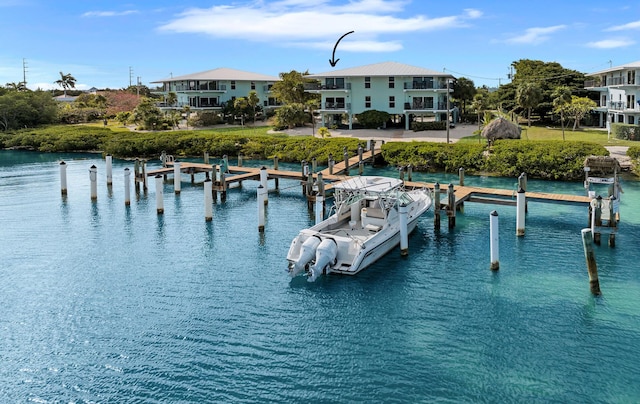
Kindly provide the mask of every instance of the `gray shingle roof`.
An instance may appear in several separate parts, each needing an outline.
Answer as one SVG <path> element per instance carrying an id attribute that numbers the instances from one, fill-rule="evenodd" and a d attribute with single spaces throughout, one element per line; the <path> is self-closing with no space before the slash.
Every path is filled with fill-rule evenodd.
<path id="1" fill-rule="evenodd" d="M 314 78 L 328 77 L 369 76 L 430 76 L 455 78 L 451 74 L 395 62 L 384 62 L 373 64 L 331 71 L 323 73 L 313 74 L 306 77 Z"/>
<path id="2" fill-rule="evenodd" d="M 249 72 L 227 68 L 218 68 L 216 69 L 174 77 L 166 78 L 151 82 L 153 83 L 170 82 L 174 81 L 193 80 L 226 80 L 249 81 L 280 81 L 279 77 Z"/>

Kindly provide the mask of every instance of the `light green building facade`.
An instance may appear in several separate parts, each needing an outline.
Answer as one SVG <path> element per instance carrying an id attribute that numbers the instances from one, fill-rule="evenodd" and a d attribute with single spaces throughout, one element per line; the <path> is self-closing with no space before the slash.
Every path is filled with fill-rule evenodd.
<path id="1" fill-rule="evenodd" d="M 251 91 L 255 91 L 260 101 L 259 105 L 266 109 L 278 106 L 277 100 L 271 94 L 271 86 L 281 79 L 277 77 L 227 68 L 220 68 L 202 72 L 162 79 L 151 82 L 161 84 L 161 91 L 156 92 L 163 96 L 165 101 L 160 106 L 165 109 L 178 109 L 188 106 L 193 110 L 214 110 L 221 109 L 223 104 L 241 97 L 247 97 Z M 167 104 L 168 95 L 172 92 L 177 95 L 177 102 L 172 105 Z"/>
<path id="2" fill-rule="evenodd" d="M 414 120 L 446 120 L 448 112 L 454 111 L 453 107 L 448 101 L 448 95 L 453 91 L 452 82 L 455 78 L 450 74 L 394 62 L 385 62 L 375 64 L 310 75 L 306 77 L 318 80 L 320 84 L 307 85 L 304 91 L 321 94 L 321 108 L 316 112 L 320 114 L 323 126 L 329 126 L 343 120 L 345 116 L 351 130 L 356 115 L 368 110 L 386 111 L 397 120 L 403 121 L 406 130 L 410 129 L 410 123 Z"/>

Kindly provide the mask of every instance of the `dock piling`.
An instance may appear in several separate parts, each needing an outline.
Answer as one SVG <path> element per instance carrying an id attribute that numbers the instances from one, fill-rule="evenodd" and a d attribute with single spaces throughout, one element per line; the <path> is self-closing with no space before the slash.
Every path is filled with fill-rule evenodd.
<path id="1" fill-rule="evenodd" d="M 448 203 L 447 208 L 448 224 L 448 228 L 451 229 L 455 228 L 456 216 L 455 196 L 454 191 L 454 185 L 451 183 L 449 183 L 448 188 Z"/>
<path id="2" fill-rule="evenodd" d="M 107 186 L 113 185 L 112 184 L 112 156 L 109 154 L 105 156 L 106 166 L 106 172 Z"/>
<path id="3" fill-rule="evenodd" d="M 399 205 L 398 214 L 399 212 L 400 230 L 400 250 L 401 256 L 408 256 L 408 205 L 404 202 Z"/>
<path id="4" fill-rule="evenodd" d="M 520 237 L 525 235 L 525 216 L 526 196 L 525 192 L 523 188 L 519 188 L 517 194 L 516 204 L 517 208 L 516 223 L 516 236 Z"/>
<path id="5" fill-rule="evenodd" d="M 581 231 L 583 245 L 589 280 L 591 293 L 597 296 L 601 295 L 601 291 L 600 289 L 597 268 L 597 264 L 593 247 L 592 233 L 591 229 L 587 228 Z"/>
<path id="6" fill-rule="evenodd" d="M 321 223 L 324 217 L 324 198 L 321 194 L 317 194 L 319 195 L 316 195 L 315 205 L 315 224 Z"/>
<path id="7" fill-rule="evenodd" d="M 490 213 L 490 258 L 491 262 L 490 265 L 490 269 L 495 271 L 499 269 L 499 227 L 498 214 L 495 210 Z"/>
<path id="8" fill-rule="evenodd" d="M 258 215 L 258 232 L 263 233 L 265 229 L 265 204 L 264 200 L 266 192 L 266 189 L 260 184 L 257 189 L 257 193 Z"/>
<path id="9" fill-rule="evenodd" d="M 90 174 L 91 190 L 91 200 L 96 202 L 97 198 L 97 167 L 94 165 L 92 165 L 89 170 Z"/>
<path id="10" fill-rule="evenodd" d="M 465 171 L 463 167 L 460 167 L 458 171 L 459 171 L 459 184 L 460 186 L 464 186 L 464 183 Z"/>
<path id="11" fill-rule="evenodd" d="M 67 164 L 63 161 L 61 161 L 59 165 L 60 167 L 60 175 L 61 195 L 63 196 L 67 195 L 67 173 L 66 175 Z"/>
<path id="12" fill-rule="evenodd" d="M 124 190 L 125 206 L 130 206 L 130 176 L 130 169 L 125 167 L 124 172 Z"/>
<path id="13" fill-rule="evenodd" d="M 176 195 L 180 195 L 181 191 L 181 163 L 176 161 L 174 164 L 174 191 Z"/>
<path id="14" fill-rule="evenodd" d="M 164 213 L 163 190 L 163 177 L 159 174 L 155 176 L 156 199 L 157 212 L 158 216 Z"/>
<path id="15" fill-rule="evenodd" d="M 437 181 L 434 185 L 434 227 L 435 231 L 440 229 L 441 204 L 440 200 L 441 196 L 440 185 Z"/>
<path id="16" fill-rule="evenodd" d="M 264 194 L 264 205 L 268 204 L 268 174 L 266 166 L 262 166 L 260 170 L 260 183 L 264 188 L 266 192 Z M 225 175 L 222 172 L 221 175 Z"/>
<path id="17" fill-rule="evenodd" d="M 213 211 L 212 206 L 213 202 L 212 181 L 211 179 L 206 179 L 204 182 L 204 201 L 205 221 L 212 221 L 213 215 Z"/>

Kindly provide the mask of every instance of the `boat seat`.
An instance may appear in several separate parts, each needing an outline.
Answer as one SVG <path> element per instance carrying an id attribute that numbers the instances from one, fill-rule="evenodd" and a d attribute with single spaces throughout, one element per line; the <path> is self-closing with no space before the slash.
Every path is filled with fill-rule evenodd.
<path id="1" fill-rule="evenodd" d="M 377 225 L 371 224 L 367 224 L 365 227 L 365 229 L 370 231 L 372 232 L 376 232 L 380 231 L 382 227 Z"/>
<path id="2" fill-rule="evenodd" d="M 368 207 L 370 208 L 366 208 L 366 216 L 369 217 L 383 219 L 385 218 L 384 211 L 381 209 Z"/>

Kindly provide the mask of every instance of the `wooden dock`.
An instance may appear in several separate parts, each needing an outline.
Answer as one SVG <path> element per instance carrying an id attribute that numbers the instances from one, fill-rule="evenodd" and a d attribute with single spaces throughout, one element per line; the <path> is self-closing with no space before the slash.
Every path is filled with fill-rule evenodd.
<path id="1" fill-rule="evenodd" d="M 213 182 L 213 192 L 221 192 L 223 196 L 232 184 L 240 184 L 244 181 L 251 180 L 260 181 L 261 171 L 266 170 L 267 178 L 275 180 L 277 189 L 279 179 L 295 180 L 300 182 L 302 192 L 307 198 L 309 208 L 312 209 L 319 189 L 324 193 L 330 193 L 333 183 L 349 178 L 348 172 L 355 169 L 361 174 L 363 164 L 372 162 L 381 153 L 381 149 L 374 149 L 334 164 L 330 163 L 328 168 L 314 173 L 306 165 L 299 171 L 281 170 L 277 168 L 277 160 L 274 164 L 274 168 L 259 167 L 228 166 L 226 172 L 220 172 L 220 166 L 201 163 L 180 162 L 180 170 L 182 174 L 186 173 L 190 174 L 193 183 L 195 173 L 205 173 L 207 179 L 211 178 Z M 450 220 L 450 227 L 455 226 L 455 212 L 463 210 L 464 202 L 517 206 L 517 191 L 511 190 L 448 184 L 439 186 L 442 199 L 439 203 L 435 203 L 436 215 L 440 217 L 440 211 L 445 211 Z M 524 191 L 526 201 L 581 206 L 589 208 L 592 198 L 587 196 Z M 174 162 L 167 162 L 165 167 L 148 171 L 146 176 L 169 175 L 174 175 Z M 423 182 L 405 181 L 405 188 L 428 188 L 433 194 L 437 184 Z M 402 172 L 400 178 L 405 179 Z M 323 184 L 318 187 L 320 180 Z"/>

